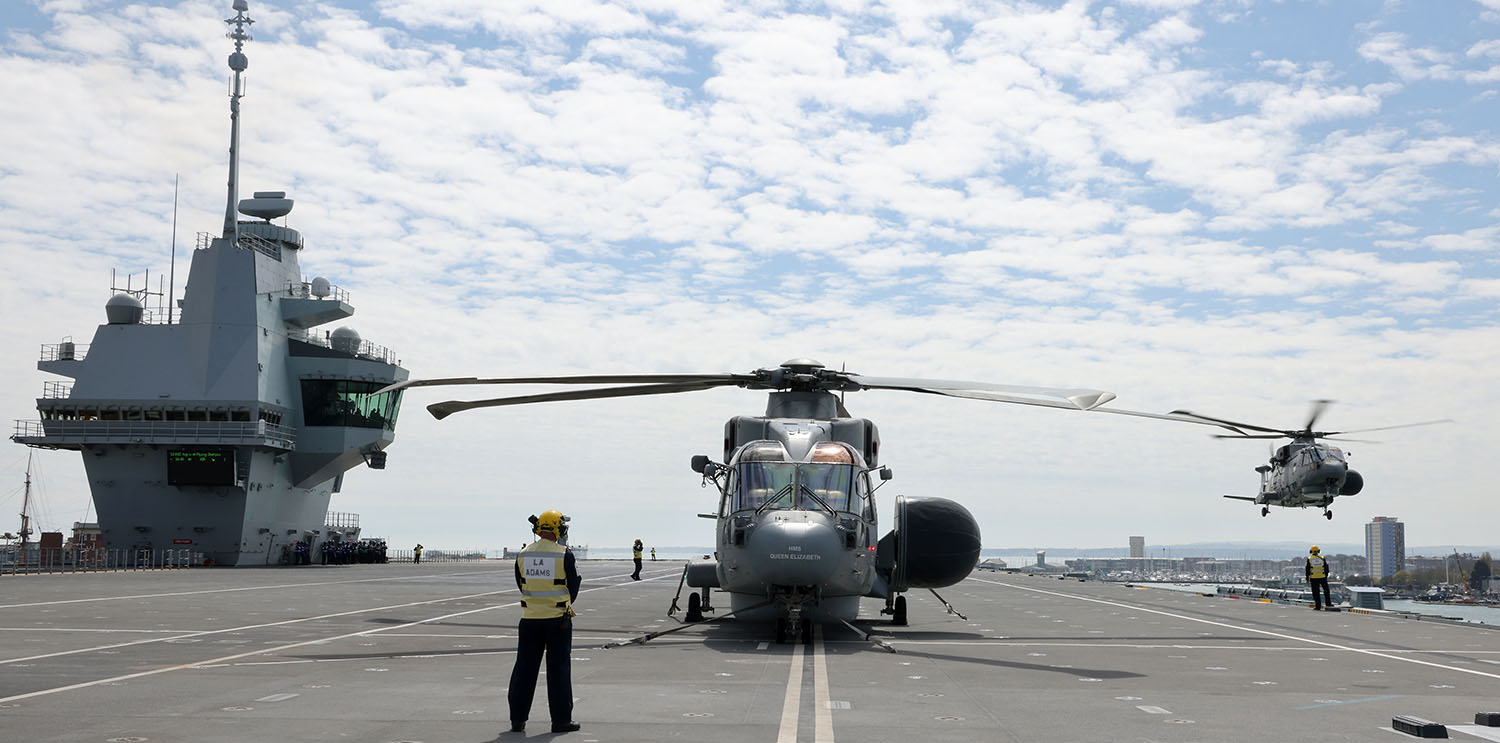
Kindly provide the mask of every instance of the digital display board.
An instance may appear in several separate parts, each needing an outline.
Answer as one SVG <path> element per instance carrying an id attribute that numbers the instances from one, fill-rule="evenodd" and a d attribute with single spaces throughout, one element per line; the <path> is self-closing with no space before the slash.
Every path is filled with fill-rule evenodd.
<path id="1" fill-rule="evenodd" d="M 167 451 L 167 466 L 168 484 L 175 486 L 231 486 L 236 484 L 235 454 L 233 449 L 196 449 L 176 449 Z"/>

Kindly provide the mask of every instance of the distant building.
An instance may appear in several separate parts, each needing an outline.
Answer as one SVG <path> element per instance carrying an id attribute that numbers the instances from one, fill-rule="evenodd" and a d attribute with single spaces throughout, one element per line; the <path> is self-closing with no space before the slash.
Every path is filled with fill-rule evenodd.
<path id="1" fill-rule="evenodd" d="M 1045 560 L 1046 553 L 1045 550 L 1039 550 L 1036 554 L 1036 560 L 1035 567 L 1044 568 L 1048 567 Z"/>
<path id="2" fill-rule="evenodd" d="M 1132 558 L 1145 558 L 1145 544 L 1143 536 L 1129 536 L 1129 545 L 1130 551 L 1129 556 Z"/>
<path id="3" fill-rule="evenodd" d="M 1368 572 L 1372 579 L 1383 579 L 1392 576 L 1405 568 L 1404 525 L 1395 517 L 1376 516 L 1365 527 L 1366 560 Z"/>

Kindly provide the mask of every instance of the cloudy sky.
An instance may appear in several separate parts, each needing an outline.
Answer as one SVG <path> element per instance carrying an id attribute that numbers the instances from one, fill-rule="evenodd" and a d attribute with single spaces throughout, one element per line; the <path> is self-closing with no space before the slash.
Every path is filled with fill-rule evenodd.
<path id="1" fill-rule="evenodd" d="M 1119 407 L 1155 411 L 1183 408 L 1278 427 L 1299 427 L 1313 398 L 1336 398 L 1321 425 L 1354 429 L 1451 416 L 1455 424 L 1378 434 L 1379 444 L 1348 444 L 1367 488 L 1337 503 L 1332 523 L 1313 510 L 1271 514 L 1218 496 L 1254 492 L 1265 443 L 1213 441 L 1200 426 L 888 392 L 851 394 L 847 407 L 879 424 L 895 479 L 879 492 L 886 512 L 894 494 L 953 496 L 979 516 L 987 546 L 1084 546 L 1250 540 L 1362 541 L 1361 524 L 1376 514 L 1403 518 L 1409 544 L 1490 544 L 1497 517 L 1496 452 L 1500 204 L 1500 0 L 1350 2 L 1149 0 L 1069 2 L 570 0 L 252 0 L 241 190 L 286 190 L 298 203 L 288 222 L 306 237 L 302 268 L 350 290 L 360 334 L 395 350 L 414 377 L 625 372 L 745 372 L 803 355 L 860 373 L 1110 389 Z M 11 419 L 33 419 L 45 375 L 34 368 L 40 344 L 90 339 L 109 294 L 110 274 L 168 270 L 174 177 L 179 175 L 178 292 L 194 235 L 221 225 L 228 140 L 226 1 L 15 0 L 0 4 L 0 310 L 0 403 Z M 361 513 L 366 533 L 443 548 L 520 545 L 527 515 L 554 506 L 575 517 L 575 542 L 710 545 L 712 497 L 687 466 L 692 454 L 719 454 L 724 419 L 764 411 L 764 394 L 741 390 L 468 412 L 437 423 L 421 408 L 452 394 L 435 388 L 409 392 L 386 471 L 352 471 L 332 508 Z M 39 452 L 42 527 L 65 528 L 92 515 L 77 453 Z M 27 450 L 0 450 L 0 508 L 15 514 Z"/>

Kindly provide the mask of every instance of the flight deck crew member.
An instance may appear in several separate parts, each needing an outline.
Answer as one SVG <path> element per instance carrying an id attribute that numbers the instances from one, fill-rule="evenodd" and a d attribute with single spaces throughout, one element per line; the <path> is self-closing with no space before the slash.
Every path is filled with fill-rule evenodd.
<path id="1" fill-rule="evenodd" d="M 560 541 L 566 534 L 566 517 L 556 510 L 547 510 L 540 515 L 530 517 L 537 540 L 523 549 L 516 559 L 515 578 L 522 595 L 523 616 L 519 622 L 517 656 L 509 684 L 508 697 L 512 732 L 523 732 L 532 706 L 538 674 L 544 655 L 546 660 L 548 701 L 552 733 L 576 731 L 582 726 L 572 720 L 572 700 L 570 662 L 573 607 L 581 584 L 574 556 Z"/>
<path id="2" fill-rule="evenodd" d="M 643 546 L 643 542 L 639 538 L 634 541 L 633 548 L 634 574 L 631 576 L 633 580 L 640 580 L 640 573 L 642 568 Z"/>
<path id="3" fill-rule="evenodd" d="M 423 547 L 419 542 L 414 549 L 414 563 L 420 563 Z"/>
<path id="4" fill-rule="evenodd" d="M 657 561 L 656 552 L 655 548 L 651 548 L 650 551 L 651 557 L 651 561 Z"/>
<path id="5" fill-rule="evenodd" d="M 1321 557 L 1319 547 L 1315 545 L 1310 547 L 1309 554 L 1305 567 L 1305 573 L 1311 587 L 1314 603 L 1313 610 L 1321 610 L 1326 606 L 1331 607 L 1332 603 L 1328 580 L 1328 569 L 1326 560 Z"/>

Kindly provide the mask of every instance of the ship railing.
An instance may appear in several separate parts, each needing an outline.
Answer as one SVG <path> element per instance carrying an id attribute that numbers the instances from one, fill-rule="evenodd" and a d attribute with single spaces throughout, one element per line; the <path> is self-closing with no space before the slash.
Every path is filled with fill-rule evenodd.
<path id="1" fill-rule="evenodd" d="M 485 550 L 479 549 L 424 549 L 421 555 L 420 563 L 455 562 L 473 562 L 491 559 Z M 414 563 L 414 550 L 409 549 L 405 550 L 394 549 L 388 551 L 388 561 L 392 563 Z"/>
<path id="2" fill-rule="evenodd" d="M 400 361 L 391 349 L 362 340 L 355 348 L 350 348 L 342 346 L 334 341 L 328 334 L 304 330 L 288 332 L 288 337 L 292 339 L 354 355 L 359 358 L 400 366 Z"/>
<path id="3" fill-rule="evenodd" d="M 40 361 L 66 361 L 83 360 L 86 356 L 90 344 L 76 344 L 70 341 L 66 341 L 56 344 L 42 344 Z"/>
<path id="4" fill-rule="evenodd" d="M 0 576 L 180 569 L 205 564 L 204 553 L 185 548 L 157 549 L 138 548 L 122 549 L 84 546 L 57 548 L 39 548 L 34 544 L 23 553 L 18 544 L 0 548 Z"/>
<path id="5" fill-rule="evenodd" d="M 257 235 L 241 232 L 238 238 L 237 247 L 257 251 L 279 262 L 282 260 L 282 248 L 280 244 Z"/>
<path id="6" fill-rule="evenodd" d="M 314 298 L 312 282 L 300 281 L 302 282 L 289 282 L 286 291 L 288 296 L 299 298 Z M 338 286 L 330 284 L 326 295 L 318 298 L 349 303 L 349 295 L 348 291 Z"/>
<path id="7" fill-rule="evenodd" d="M 257 445 L 290 450 L 295 448 L 295 429 L 289 426 L 260 421 L 210 422 L 188 421 L 116 421 L 75 420 L 16 420 L 12 438 L 23 443 L 51 444 L 56 443 L 111 443 Z"/>
<path id="8" fill-rule="evenodd" d="M 52 381 L 44 381 L 43 399 L 67 399 L 71 394 L 72 382 Z"/>
<path id="9" fill-rule="evenodd" d="M 241 233 L 237 243 L 237 247 L 262 253 L 278 261 L 282 260 L 281 246 L 275 242 L 253 234 Z M 206 232 L 197 232 L 195 247 L 200 250 L 208 249 L 217 236 Z"/>
<path id="10" fill-rule="evenodd" d="M 340 529 L 355 529 L 359 528 L 360 517 L 358 513 L 328 511 L 326 515 L 325 520 L 325 526 L 329 528 Z"/>

